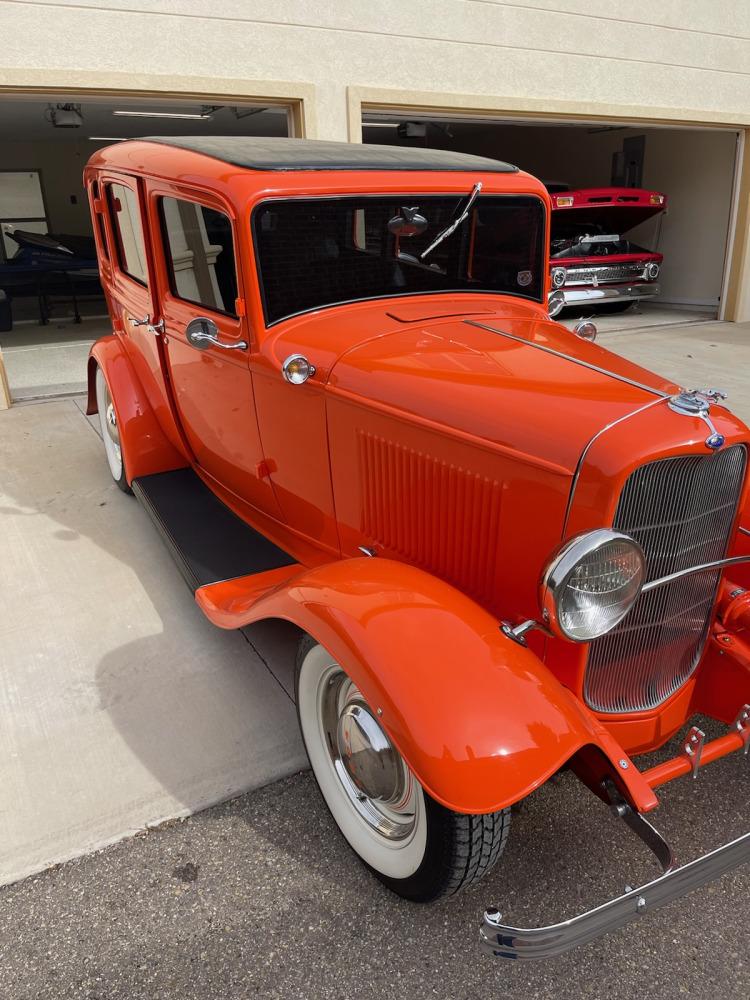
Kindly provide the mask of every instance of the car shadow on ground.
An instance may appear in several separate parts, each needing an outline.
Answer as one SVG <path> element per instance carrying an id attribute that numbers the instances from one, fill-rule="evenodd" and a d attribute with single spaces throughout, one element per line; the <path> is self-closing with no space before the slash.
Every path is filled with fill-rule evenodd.
<path id="1" fill-rule="evenodd" d="M 82 844 L 89 843 L 87 830 L 104 830 L 107 839 L 116 834 L 119 814 L 125 835 L 141 815 L 141 825 L 199 809 L 307 766 L 289 690 L 297 632 L 282 623 L 265 623 L 241 633 L 218 630 L 202 616 L 155 529 L 134 497 L 123 494 L 111 481 L 99 436 L 71 400 L 11 410 L 18 437 L 1 480 L 0 519 L 12 518 L 17 528 L 11 538 L 11 557 L 19 552 L 23 585 L 56 622 L 30 633 L 26 647 L 19 645 L 19 677 L 33 676 L 35 657 L 46 656 L 53 640 L 58 656 L 44 693 L 65 706 L 45 742 L 52 757 L 66 726 L 90 727 L 102 745 L 89 744 L 67 791 L 72 798 L 86 785 L 104 793 L 90 816 L 75 816 L 71 808 L 63 807 L 59 821 L 70 831 L 81 824 Z M 105 712 L 116 735 L 109 736 L 94 715 Z M 22 620 L 21 635 L 31 627 Z"/>

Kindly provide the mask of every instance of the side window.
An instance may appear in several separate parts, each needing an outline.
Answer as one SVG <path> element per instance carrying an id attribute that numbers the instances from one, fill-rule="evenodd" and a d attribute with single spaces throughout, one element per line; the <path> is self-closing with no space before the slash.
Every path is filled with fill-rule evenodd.
<path id="1" fill-rule="evenodd" d="M 94 215 L 102 252 L 105 259 L 109 261 L 109 253 L 106 235 L 103 212 L 94 210 Z M 99 182 L 95 179 L 91 184 L 91 197 L 94 202 L 98 202 L 101 207 Z"/>
<path id="2" fill-rule="evenodd" d="M 115 237 L 118 261 L 122 271 L 141 284 L 147 285 L 148 279 L 145 248 L 137 195 L 128 187 L 115 183 L 107 185 L 109 209 Z"/>
<path id="3" fill-rule="evenodd" d="M 160 204 L 167 270 L 172 294 L 184 300 L 235 317 L 235 303 L 238 293 L 231 220 L 222 212 L 186 200 L 163 197 Z"/>

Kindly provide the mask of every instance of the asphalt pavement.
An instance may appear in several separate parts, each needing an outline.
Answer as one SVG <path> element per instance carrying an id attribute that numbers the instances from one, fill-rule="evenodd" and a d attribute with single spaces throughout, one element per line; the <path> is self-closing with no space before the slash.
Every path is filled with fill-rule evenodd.
<path id="1" fill-rule="evenodd" d="M 657 868 L 635 837 L 571 776 L 565 775 L 536 792 L 513 817 L 510 842 L 500 865 L 484 883 L 438 906 L 421 907 L 396 899 L 364 870 L 337 833 L 309 773 L 297 775 L 0 890 L 0 995 L 5 1000 L 119 1000 L 281 998 L 373 998 L 476 1000 L 487 998 L 608 998 L 746 998 L 750 989 L 750 874 L 746 868 L 577 952 L 540 965 L 495 960 L 479 951 L 476 931 L 485 905 L 499 904 L 507 919 L 521 925 L 559 920 L 657 874 Z M 750 760 L 736 754 L 703 770 L 697 781 L 685 778 L 665 789 L 657 820 L 683 862 L 746 831 L 750 797 Z"/>

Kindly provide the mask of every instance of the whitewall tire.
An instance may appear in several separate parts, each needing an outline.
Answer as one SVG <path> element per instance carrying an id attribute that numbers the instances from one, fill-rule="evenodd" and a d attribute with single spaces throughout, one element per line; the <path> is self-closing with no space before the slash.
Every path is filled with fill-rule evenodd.
<path id="1" fill-rule="evenodd" d="M 497 861 L 506 841 L 510 820 L 509 810 L 482 816 L 462 815 L 442 807 L 426 793 L 378 723 L 377 711 L 367 704 L 355 684 L 322 646 L 306 635 L 300 644 L 296 675 L 296 701 L 302 735 L 315 778 L 332 816 L 351 848 L 382 882 L 404 898 L 425 903 L 451 894 L 482 877 Z"/>

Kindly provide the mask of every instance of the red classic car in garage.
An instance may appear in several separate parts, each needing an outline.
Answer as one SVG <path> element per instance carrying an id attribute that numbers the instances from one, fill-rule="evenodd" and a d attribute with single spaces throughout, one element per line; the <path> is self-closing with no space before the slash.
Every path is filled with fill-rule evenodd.
<path id="1" fill-rule="evenodd" d="M 551 193 L 552 207 L 550 265 L 552 290 L 550 301 L 550 315 L 554 317 L 565 307 L 598 308 L 612 312 L 626 309 L 634 302 L 655 297 L 660 291 L 657 281 L 663 260 L 662 254 L 644 249 L 628 240 L 624 234 L 666 209 L 667 200 L 664 194 L 650 190 L 611 187 L 561 191 L 555 184 Z"/>
<path id="2" fill-rule="evenodd" d="M 696 888 L 750 858 L 750 833 L 681 867 L 649 819 L 662 786 L 750 743 L 750 513 L 747 466 L 750 431 L 723 406 L 719 390 L 686 390 L 569 332 L 548 318 L 550 197 L 541 182 L 505 163 L 446 151 L 273 139 L 180 137 L 121 142 L 93 155 L 85 174 L 113 333 L 94 344 L 89 361 L 89 412 L 99 414 L 109 469 L 119 488 L 134 493 L 157 526 L 204 615 L 218 627 L 235 629 L 263 619 L 282 618 L 301 629 L 295 688 L 300 725 L 314 775 L 342 836 L 380 881 L 408 900 L 430 903 L 486 876 L 503 853 L 514 806 L 563 768 L 570 770 L 654 852 L 663 873 L 588 912 L 548 927 L 513 928 L 491 907 L 483 917 L 481 941 L 492 954 L 511 959 L 545 958 L 597 937 Z M 636 758 L 663 745 L 682 729 L 682 750 L 662 763 L 640 769 Z M 698 714 L 716 719 L 725 731 L 710 742 L 691 720 Z"/>

